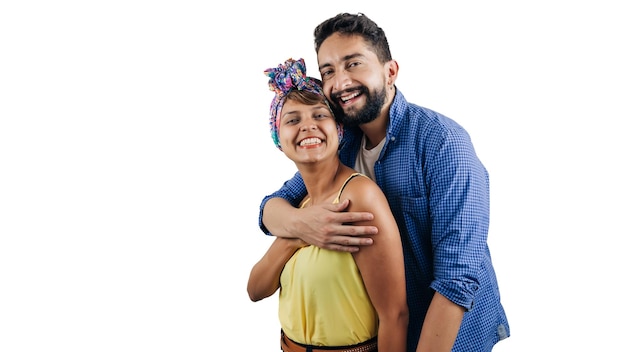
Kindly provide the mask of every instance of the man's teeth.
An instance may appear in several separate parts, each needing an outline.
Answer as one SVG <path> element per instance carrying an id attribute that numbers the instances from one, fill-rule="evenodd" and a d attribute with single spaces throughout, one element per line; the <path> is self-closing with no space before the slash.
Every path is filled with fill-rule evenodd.
<path id="1" fill-rule="evenodd" d="M 345 102 L 357 96 L 358 96 L 358 94 L 360 93 L 356 92 L 352 94 L 344 97 L 341 97 L 341 99 L 344 103 Z"/>
<path id="2" fill-rule="evenodd" d="M 317 138 L 309 138 L 302 140 L 300 143 L 301 146 L 304 146 L 318 144 L 322 142 L 321 139 Z"/>

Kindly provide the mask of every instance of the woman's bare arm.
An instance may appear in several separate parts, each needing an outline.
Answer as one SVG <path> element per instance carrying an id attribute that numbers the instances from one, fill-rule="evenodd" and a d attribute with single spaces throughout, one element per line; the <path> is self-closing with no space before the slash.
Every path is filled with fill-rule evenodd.
<path id="1" fill-rule="evenodd" d="M 286 239 L 276 237 L 273 242 L 264 255 L 253 267 L 249 277 L 247 289 L 249 296 L 252 301 L 258 301 L 270 296 L 280 287 L 280 275 L 286 263 L 297 250 L 307 244 L 298 239 Z"/>
<path id="2" fill-rule="evenodd" d="M 351 180 L 341 198 L 351 198 L 349 210 L 370 212 L 374 214 L 374 220 L 358 222 L 359 225 L 366 225 L 375 226 L 379 229 L 372 246 L 362 247 L 360 251 L 353 254 L 363 278 L 367 291 L 379 317 L 378 346 L 380 352 L 391 351 L 406 351 L 406 342 L 408 322 L 408 308 L 406 300 L 405 272 L 402 245 L 398 228 L 385 196 L 375 183 L 369 179 L 359 177 Z"/>

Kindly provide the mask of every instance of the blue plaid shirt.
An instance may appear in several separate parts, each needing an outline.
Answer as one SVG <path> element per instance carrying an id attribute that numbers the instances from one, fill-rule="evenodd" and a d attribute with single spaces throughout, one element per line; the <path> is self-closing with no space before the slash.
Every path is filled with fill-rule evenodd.
<path id="1" fill-rule="evenodd" d="M 489 175 L 476 154 L 468 133 L 456 122 L 436 112 L 407 102 L 398 89 L 391 108 L 385 144 L 374 167 L 376 181 L 387 197 L 401 233 L 405 259 L 407 295 L 410 316 L 407 351 L 415 351 L 426 313 L 435 290 L 466 310 L 453 351 L 490 351 L 496 343 L 510 335 L 508 321 L 500 301 L 499 290 L 487 243 L 489 220 Z M 265 233 L 270 234 L 262 223 L 262 210 L 267 200 L 276 196 L 285 198 L 296 207 L 306 192 L 301 176 L 297 173 L 280 190 L 264 198 L 260 206 L 259 225 Z M 354 166 L 362 135 L 361 129 L 346 129 L 340 152 L 341 159 L 346 165 Z"/>

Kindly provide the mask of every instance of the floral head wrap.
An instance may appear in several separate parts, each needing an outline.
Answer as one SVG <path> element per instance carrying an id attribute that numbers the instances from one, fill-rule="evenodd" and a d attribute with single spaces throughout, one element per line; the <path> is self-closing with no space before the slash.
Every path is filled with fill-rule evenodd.
<path id="1" fill-rule="evenodd" d="M 268 83 L 270 90 L 275 92 L 276 94 L 272 101 L 270 109 L 270 130 L 273 141 L 278 148 L 282 150 L 279 139 L 279 134 L 281 111 L 287 96 L 290 91 L 294 90 L 309 91 L 322 96 L 328 106 L 328 102 L 324 95 L 321 81 L 315 78 L 306 76 L 306 67 L 303 59 L 295 60 L 290 58 L 276 68 L 269 68 L 264 71 L 265 75 L 270 78 Z M 343 136 L 343 127 L 338 122 L 337 126 L 339 143 Z"/>

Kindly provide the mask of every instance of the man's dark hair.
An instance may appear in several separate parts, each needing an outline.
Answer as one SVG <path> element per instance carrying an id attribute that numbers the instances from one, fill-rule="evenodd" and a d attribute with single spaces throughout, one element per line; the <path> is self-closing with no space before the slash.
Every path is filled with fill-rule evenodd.
<path id="1" fill-rule="evenodd" d="M 381 63 L 385 63 L 392 60 L 390 49 L 385 33 L 377 24 L 362 13 L 353 14 L 347 13 L 340 13 L 334 17 L 326 20 L 317 26 L 314 31 L 314 42 L 316 54 L 318 52 L 321 45 L 328 37 L 335 33 L 339 33 L 343 35 L 358 35 L 362 37 L 376 55 Z"/>

